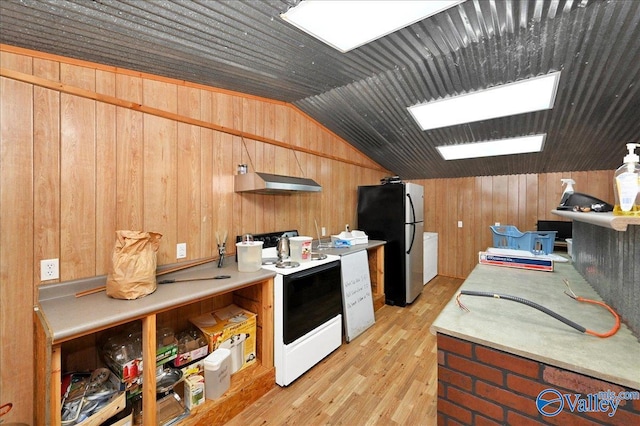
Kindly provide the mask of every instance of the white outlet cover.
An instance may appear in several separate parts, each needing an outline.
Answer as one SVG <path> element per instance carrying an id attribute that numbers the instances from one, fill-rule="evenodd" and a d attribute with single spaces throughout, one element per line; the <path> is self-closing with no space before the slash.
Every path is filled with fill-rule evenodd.
<path id="1" fill-rule="evenodd" d="M 463 223 L 462 221 L 458 221 L 458 227 L 461 228 L 463 227 Z"/>
<path id="2" fill-rule="evenodd" d="M 187 244 L 185 243 L 178 243 L 177 245 L 177 249 L 176 256 L 178 259 L 185 258 L 187 255 Z"/>
<path id="3" fill-rule="evenodd" d="M 49 259 L 41 260 L 40 270 L 41 274 L 41 281 L 55 280 L 59 278 L 59 259 Z"/>

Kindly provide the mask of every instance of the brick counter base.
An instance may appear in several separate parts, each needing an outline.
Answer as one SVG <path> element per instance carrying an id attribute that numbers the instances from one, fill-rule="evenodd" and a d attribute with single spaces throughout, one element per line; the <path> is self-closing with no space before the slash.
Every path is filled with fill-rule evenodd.
<path id="1" fill-rule="evenodd" d="M 600 412 L 571 411 L 568 403 L 564 402 L 564 408 L 556 416 L 544 416 L 536 408 L 536 397 L 545 389 L 555 389 L 561 394 L 579 395 L 586 401 L 589 394 L 610 391 L 617 393 L 624 391 L 638 391 L 587 376 L 438 333 L 437 337 L 438 355 L 438 424 L 442 426 L 461 425 L 516 425 L 520 426 L 537 425 L 583 425 L 587 426 L 610 425 L 640 425 L 640 399 L 622 400 L 613 416 Z M 636 358 L 628 361 L 638 363 Z M 575 403 L 574 396 L 568 398 Z"/>

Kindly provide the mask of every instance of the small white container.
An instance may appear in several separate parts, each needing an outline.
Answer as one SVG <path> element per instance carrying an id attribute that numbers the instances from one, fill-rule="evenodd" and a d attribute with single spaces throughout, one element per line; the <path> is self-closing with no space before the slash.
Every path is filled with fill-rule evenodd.
<path id="1" fill-rule="evenodd" d="M 289 237 L 290 249 L 290 260 L 298 262 L 307 262 L 311 260 L 312 237 L 304 236 Z"/>
<path id="2" fill-rule="evenodd" d="M 567 251 L 568 255 L 572 258 L 572 239 L 566 239 L 567 247 Z"/>
<path id="3" fill-rule="evenodd" d="M 229 349 L 223 348 L 219 348 L 214 351 L 204 359 L 205 377 L 205 393 L 206 399 L 215 400 L 224 394 L 228 389 L 230 384 L 231 370 L 231 353 Z"/>
<path id="4" fill-rule="evenodd" d="M 249 241 L 247 242 L 240 242 L 236 243 L 238 262 L 238 268 L 239 272 L 255 272 L 261 269 L 262 265 L 262 251 L 263 241 Z"/>

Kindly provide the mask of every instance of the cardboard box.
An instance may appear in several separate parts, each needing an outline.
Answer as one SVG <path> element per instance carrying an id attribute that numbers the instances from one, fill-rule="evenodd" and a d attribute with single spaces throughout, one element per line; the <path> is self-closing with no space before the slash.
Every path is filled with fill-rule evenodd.
<path id="1" fill-rule="evenodd" d="M 479 252 L 479 263 L 496 266 L 508 267 L 522 269 L 534 270 L 552 272 L 554 269 L 554 265 L 553 260 L 533 257 L 521 256 L 512 256 L 504 254 L 498 254 L 487 252 Z"/>
<path id="2" fill-rule="evenodd" d="M 199 375 L 193 375 L 184 379 L 184 398 L 185 404 L 187 408 L 191 409 L 205 402 L 205 381 L 203 376 Z"/>
<path id="3" fill-rule="evenodd" d="M 192 375 L 204 375 L 204 359 L 199 359 L 201 360 L 194 361 L 184 366 L 179 367 L 182 373 L 182 377 L 186 379 L 188 377 Z"/>
<path id="4" fill-rule="evenodd" d="M 125 390 L 130 391 L 135 390 L 142 381 L 142 358 L 135 358 L 122 363 L 112 358 L 109 354 L 104 354 L 104 360 L 106 364 L 110 369 L 125 385 Z"/>
<path id="5" fill-rule="evenodd" d="M 156 366 L 159 366 L 177 358 L 178 348 L 178 343 L 174 334 L 173 330 L 167 327 L 163 327 L 156 330 L 156 343 L 157 347 L 156 354 Z"/>
<path id="6" fill-rule="evenodd" d="M 168 362 L 176 359 L 178 351 L 177 343 L 172 343 L 172 344 L 158 348 L 156 352 L 156 366 L 159 366 Z"/>
<path id="7" fill-rule="evenodd" d="M 209 344 L 209 353 L 221 347 L 230 349 L 232 362 L 232 374 L 256 362 L 256 315 L 233 304 L 224 308 L 190 319 L 190 321 L 202 331 Z"/>
<path id="8" fill-rule="evenodd" d="M 178 344 L 178 349 L 176 358 L 172 362 L 173 367 L 182 367 L 196 360 L 204 358 L 208 355 L 209 351 L 208 343 L 200 330 L 194 329 L 177 334 Z"/>

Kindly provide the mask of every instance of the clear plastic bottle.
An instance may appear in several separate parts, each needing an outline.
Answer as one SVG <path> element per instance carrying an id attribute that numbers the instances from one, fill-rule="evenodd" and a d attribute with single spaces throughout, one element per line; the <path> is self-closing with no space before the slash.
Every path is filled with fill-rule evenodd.
<path id="1" fill-rule="evenodd" d="M 573 186 L 576 182 L 572 179 L 561 179 L 562 185 L 566 187 L 565 188 L 563 192 L 559 206 L 565 206 L 565 204 L 568 200 L 570 196 L 574 193 L 574 189 Z"/>
<path id="2" fill-rule="evenodd" d="M 634 153 L 634 149 L 640 146 L 640 144 L 632 143 L 626 145 L 629 152 L 624 159 L 624 164 L 615 171 L 614 178 L 614 190 L 615 198 L 614 215 L 640 217 L 640 173 L 639 156 Z"/>

